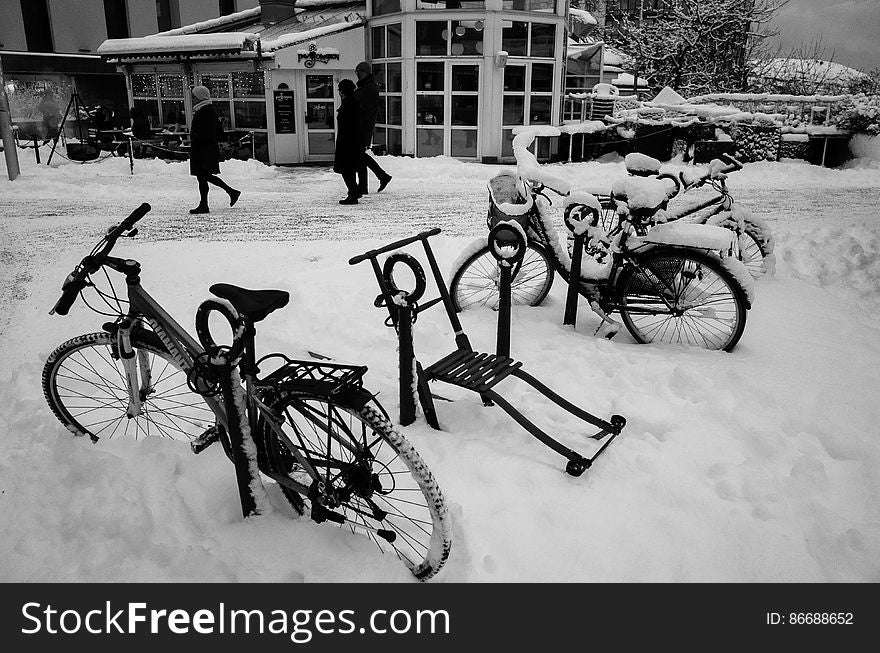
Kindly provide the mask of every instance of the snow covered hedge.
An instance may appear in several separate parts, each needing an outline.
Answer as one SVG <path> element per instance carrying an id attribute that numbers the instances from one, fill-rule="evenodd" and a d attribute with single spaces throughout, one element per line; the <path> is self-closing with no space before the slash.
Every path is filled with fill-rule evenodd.
<path id="1" fill-rule="evenodd" d="M 859 94 L 849 97 L 843 101 L 832 119 L 833 124 L 842 130 L 857 134 L 880 135 L 880 96 L 874 95 Z"/>

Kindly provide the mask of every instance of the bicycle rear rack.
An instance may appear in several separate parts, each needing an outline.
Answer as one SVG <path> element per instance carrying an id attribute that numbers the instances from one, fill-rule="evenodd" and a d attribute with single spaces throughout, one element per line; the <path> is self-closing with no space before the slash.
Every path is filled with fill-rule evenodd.
<path id="1" fill-rule="evenodd" d="M 429 237 L 440 233 L 440 228 L 435 228 L 349 259 L 351 266 L 370 259 L 381 293 L 375 304 L 389 310 L 389 325 L 396 329 L 399 341 L 400 397 L 400 423 L 404 426 L 415 422 L 415 401 L 417 396 L 427 423 L 434 429 L 440 429 L 428 383 L 434 379 L 478 393 L 486 406 L 496 404 L 535 438 L 567 459 L 566 472 L 573 476 L 580 476 L 621 432 L 626 422 L 622 416 L 614 415 L 606 421 L 587 412 L 560 396 L 522 369 L 522 364 L 509 356 L 510 340 L 511 287 L 513 271 L 525 252 L 525 240 L 522 230 L 501 222 L 493 228 L 489 239 L 490 247 L 499 262 L 501 300 L 498 313 L 496 353 L 482 353 L 473 350 L 457 316 L 440 270 L 428 241 Z M 586 437 L 603 443 L 592 456 L 586 457 L 565 446 L 528 419 L 493 388 L 511 376 L 518 378 L 568 413 L 597 428 L 597 432 Z M 418 313 L 442 301 L 454 332 L 457 349 L 423 370 L 415 356 L 412 339 L 412 325 Z M 397 254 L 387 259 L 384 271 L 378 264 L 378 256 L 418 241 L 422 242 L 440 296 L 421 305 L 416 303 L 424 289 L 424 271 L 413 257 Z M 397 289 L 390 275 L 395 262 L 406 262 L 416 276 L 418 292 L 408 293 Z"/>

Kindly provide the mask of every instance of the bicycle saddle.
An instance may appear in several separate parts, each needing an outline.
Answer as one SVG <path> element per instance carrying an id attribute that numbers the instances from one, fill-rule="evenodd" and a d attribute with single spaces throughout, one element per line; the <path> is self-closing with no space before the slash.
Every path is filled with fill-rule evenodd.
<path id="1" fill-rule="evenodd" d="M 240 314 L 244 315 L 253 323 L 259 322 L 267 317 L 270 313 L 287 305 L 289 298 L 289 292 L 277 290 L 249 290 L 229 284 L 220 283 L 211 285 L 209 291 L 219 298 L 228 300 Z"/>

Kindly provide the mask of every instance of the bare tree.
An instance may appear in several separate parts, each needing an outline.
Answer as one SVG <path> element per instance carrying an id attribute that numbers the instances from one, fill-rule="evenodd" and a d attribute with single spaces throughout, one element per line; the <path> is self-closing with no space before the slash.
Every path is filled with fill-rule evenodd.
<path id="1" fill-rule="evenodd" d="M 636 73 L 648 79 L 653 91 L 669 86 L 686 95 L 744 90 L 749 76 L 750 62 L 757 45 L 775 33 L 766 26 L 787 0 L 663 0 L 648 20 L 622 13 L 611 34 L 606 34 L 613 44 L 629 56 Z"/>

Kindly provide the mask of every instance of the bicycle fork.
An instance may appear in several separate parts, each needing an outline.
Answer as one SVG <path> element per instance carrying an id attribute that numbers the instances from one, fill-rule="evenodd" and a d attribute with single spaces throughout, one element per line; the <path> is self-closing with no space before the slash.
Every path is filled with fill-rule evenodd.
<path id="1" fill-rule="evenodd" d="M 146 351 L 140 350 L 135 351 L 131 344 L 132 321 L 126 318 L 119 322 L 115 335 L 117 351 L 123 366 L 126 388 L 130 399 L 125 413 L 130 420 L 143 414 L 143 403 L 147 396 L 153 392 L 152 375 Z"/>

